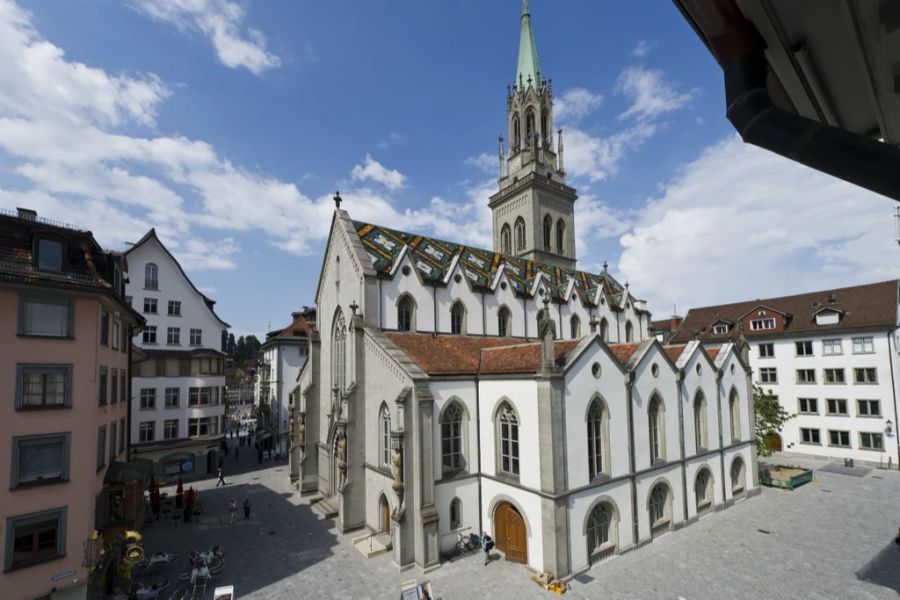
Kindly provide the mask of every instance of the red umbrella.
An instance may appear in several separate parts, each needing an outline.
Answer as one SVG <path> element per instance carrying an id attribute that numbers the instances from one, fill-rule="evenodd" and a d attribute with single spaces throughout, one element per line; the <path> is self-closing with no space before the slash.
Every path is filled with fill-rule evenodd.
<path id="1" fill-rule="evenodd" d="M 158 485 L 155 480 L 155 476 L 151 476 L 151 479 L 148 485 L 148 492 L 152 492 L 156 489 L 158 489 Z"/>

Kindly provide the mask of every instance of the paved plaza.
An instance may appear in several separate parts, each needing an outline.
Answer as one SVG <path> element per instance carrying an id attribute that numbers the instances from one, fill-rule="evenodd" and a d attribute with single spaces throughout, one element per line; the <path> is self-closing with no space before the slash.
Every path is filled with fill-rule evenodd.
<path id="1" fill-rule="evenodd" d="M 792 492 L 764 488 L 761 495 L 711 515 L 685 529 L 664 536 L 645 547 L 602 563 L 571 582 L 566 598 L 658 598 L 662 599 L 801 598 L 856 599 L 897 598 L 900 587 L 900 547 L 893 542 L 900 520 L 900 473 L 873 470 L 861 477 L 817 470 L 815 481 Z M 351 536 L 338 535 L 331 521 L 320 520 L 304 498 L 289 488 L 287 463 L 268 463 L 260 468 L 245 446 L 239 460 L 226 463 L 227 486 L 216 488 L 214 479 L 194 483 L 204 501 L 205 513 L 200 522 L 172 526 L 158 522 L 145 531 L 146 552 L 160 550 L 182 554 L 218 543 L 225 550 L 226 570 L 214 580 L 216 585 L 233 584 L 239 599 L 364 599 L 399 598 L 400 582 L 412 579 L 431 580 L 435 596 L 449 600 L 469 598 L 545 598 L 557 597 L 535 586 L 526 567 L 496 559 L 485 567 L 480 552 L 455 560 L 425 574 L 416 568 L 399 572 L 387 554 L 366 560 L 350 543 Z M 252 502 L 251 519 L 229 524 L 227 505 L 232 497 L 240 505 L 246 497 Z M 173 578 L 178 571 L 186 571 L 186 560 L 179 558 L 178 567 L 135 578 L 139 581 Z"/>

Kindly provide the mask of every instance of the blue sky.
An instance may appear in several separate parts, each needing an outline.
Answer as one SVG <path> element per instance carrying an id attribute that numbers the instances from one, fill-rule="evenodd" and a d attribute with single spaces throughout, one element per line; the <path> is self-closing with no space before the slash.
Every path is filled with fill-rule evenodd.
<path id="1" fill-rule="evenodd" d="M 86 226 L 107 247 L 122 248 L 153 225 L 199 287 L 218 301 L 218 312 L 241 335 L 288 323 L 291 311 L 312 302 L 335 190 L 339 188 L 352 217 L 487 247 L 491 244 L 486 197 L 496 189 L 496 138 L 504 129 L 506 87 L 515 76 L 520 1 L 304 1 L 236 2 L 232 0 L 37 0 L 24 4 L 0 0 L 0 207 L 32 206 L 42 215 Z M 670 1 L 619 2 L 531 0 L 531 8 L 542 72 L 553 80 L 558 124 L 564 128 L 569 182 L 580 190 L 576 214 L 579 268 L 597 270 L 604 260 L 660 318 L 687 307 L 897 277 L 897 249 L 891 238 L 890 201 L 741 144 L 724 118 L 721 72 Z"/>

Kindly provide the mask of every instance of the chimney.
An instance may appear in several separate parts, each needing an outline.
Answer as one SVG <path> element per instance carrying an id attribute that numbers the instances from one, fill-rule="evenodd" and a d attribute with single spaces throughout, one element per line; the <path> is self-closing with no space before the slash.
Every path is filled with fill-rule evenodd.
<path id="1" fill-rule="evenodd" d="M 832 304 L 836 302 L 836 292 L 833 291 L 829 293 L 828 298 L 829 303 L 833 303 Z"/>
<path id="2" fill-rule="evenodd" d="M 17 207 L 17 214 L 18 218 L 33 221 L 37 220 L 37 212 L 32 209 Z"/>
<path id="3" fill-rule="evenodd" d="M 682 317 L 675 315 L 673 315 L 670 319 L 670 331 L 673 332 L 675 331 L 682 321 Z"/>

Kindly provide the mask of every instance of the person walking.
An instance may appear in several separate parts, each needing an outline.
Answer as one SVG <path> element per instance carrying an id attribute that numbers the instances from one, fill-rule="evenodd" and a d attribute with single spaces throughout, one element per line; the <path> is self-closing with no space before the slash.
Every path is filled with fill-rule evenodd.
<path id="1" fill-rule="evenodd" d="M 483 531 L 481 539 L 481 543 L 485 554 L 485 567 L 490 561 L 490 550 L 494 547 L 494 543 L 491 537 L 487 533 Z"/>
<path id="2" fill-rule="evenodd" d="M 236 518 L 237 510 L 237 505 L 235 500 L 231 499 L 228 506 L 230 518 L 230 524 L 233 525 Z"/>
<path id="3" fill-rule="evenodd" d="M 260 448 L 257 453 L 258 461 L 259 464 L 263 463 L 262 462 L 263 456 L 263 452 Z"/>
<path id="4" fill-rule="evenodd" d="M 237 447 L 235 447 L 235 460 L 236 462 L 239 458 L 239 448 Z"/>
<path id="5" fill-rule="evenodd" d="M 224 479 L 223 468 L 220 466 L 218 469 L 218 480 L 216 484 L 216 488 L 217 487 L 221 484 L 222 485 L 227 485 L 227 484 Z"/>
<path id="6" fill-rule="evenodd" d="M 251 505 L 249 499 L 250 498 L 245 498 L 244 502 L 243 500 L 244 519 L 247 520 L 249 519 L 251 509 Z"/>

